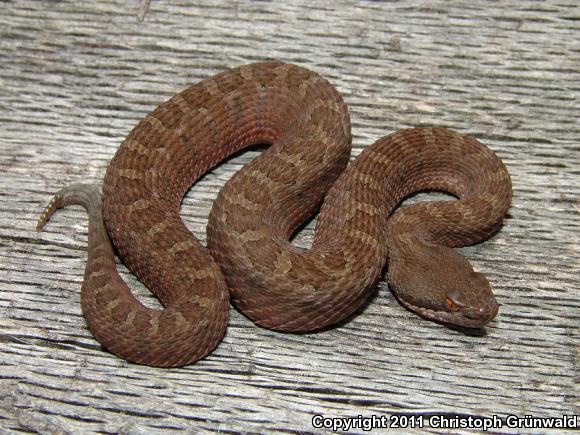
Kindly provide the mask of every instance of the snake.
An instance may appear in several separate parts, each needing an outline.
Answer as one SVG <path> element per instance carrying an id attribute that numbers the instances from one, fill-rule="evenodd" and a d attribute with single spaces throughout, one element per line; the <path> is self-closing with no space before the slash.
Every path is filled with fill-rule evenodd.
<path id="1" fill-rule="evenodd" d="M 56 209 L 73 204 L 83 206 L 89 213 L 88 258 L 81 290 L 81 307 L 90 331 L 107 350 L 129 362 L 161 367 L 178 367 L 191 364 L 210 354 L 224 336 L 228 322 L 230 301 L 248 318 L 260 326 L 282 332 L 308 332 L 324 329 L 348 320 L 365 306 L 386 270 L 389 289 L 403 306 L 428 320 L 464 328 L 481 328 L 496 316 L 498 305 L 489 283 L 456 249 L 486 240 L 499 230 L 512 200 L 510 174 L 497 154 L 474 138 L 442 127 L 419 127 L 395 131 L 367 147 L 349 164 L 352 139 L 349 113 L 341 94 L 322 76 L 303 67 L 274 61 L 245 65 L 221 72 L 172 96 L 140 121 L 124 140 L 108 166 L 102 185 L 75 183 L 58 190 L 40 216 L 36 230 L 41 230 Z M 227 181 L 214 202 L 207 223 L 207 248 L 202 245 L 185 226 L 179 215 L 182 198 L 199 178 L 233 154 L 258 144 L 268 147 Z M 133 294 L 116 269 L 115 254 L 160 301 L 162 309 L 147 308 Z M 312 246 L 304 249 L 290 242 L 295 232 L 318 212 Z M 398 206 L 405 199 L 421 191 L 444 191 L 455 199 Z"/>

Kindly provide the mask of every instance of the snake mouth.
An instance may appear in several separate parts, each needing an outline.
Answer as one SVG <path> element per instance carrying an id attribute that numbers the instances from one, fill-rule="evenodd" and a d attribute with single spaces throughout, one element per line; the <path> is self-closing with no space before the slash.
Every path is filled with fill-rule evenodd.
<path id="1" fill-rule="evenodd" d="M 488 324 L 496 315 L 498 311 L 498 305 L 495 300 L 487 307 L 465 307 L 460 310 L 454 311 L 450 311 L 438 310 L 414 305 L 400 298 L 396 298 L 404 307 L 426 319 L 449 325 L 473 329 L 481 328 Z"/>

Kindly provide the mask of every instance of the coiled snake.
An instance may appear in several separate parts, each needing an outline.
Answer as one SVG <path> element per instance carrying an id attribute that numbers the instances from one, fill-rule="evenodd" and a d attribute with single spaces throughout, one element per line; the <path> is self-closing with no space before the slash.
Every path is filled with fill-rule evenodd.
<path id="1" fill-rule="evenodd" d="M 511 179 L 499 157 L 474 139 L 442 128 L 419 128 L 394 132 L 364 150 L 348 168 L 351 142 L 349 115 L 341 96 L 325 79 L 305 68 L 274 62 L 247 65 L 218 74 L 175 95 L 143 119 L 125 139 L 107 169 L 102 188 L 90 185 L 70 185 L 56 194 L 37 223 L 39 230 L 57 208 L 70 204 L 82 204 L 89 212 L 89 252 L 81 296 L 82 310 L 93 335 L 111 352 L 132 362 L 156 366 L 184 366 L 209 354 L 223 337 L 228 319 L 229 299 L 248 317 L 259 325 L 279 331 L 310 331 L 330 326 L 352 315 L 369 297 L 388 260 L 388 284 L 401 304 L 426 318 L 468 327 L 481 327 L 494 317 L 498 307 L 486 278 L 473 270 L 465 258 L 452 249 L 482 241 L 498 229 L 511 201 Z M 242 148 L 265 143 L 272 145 L 230 179 L 219 194 L 208 219 L 208 251 L 188 231 L 179 217 L 180 202 L 190 186 L 213 166 Z M 161 310 L 148 309 L 136 299 L 116 271 L 112 242 L 127 267 L 156 295 L 165 308 Z M 292 234 L 321 205 L 312 249 L 299 249 L 288 242 Z M 393 212 L 403 198 L 422 190 L 444 190 L 459 200 L 414 204 Z"/>

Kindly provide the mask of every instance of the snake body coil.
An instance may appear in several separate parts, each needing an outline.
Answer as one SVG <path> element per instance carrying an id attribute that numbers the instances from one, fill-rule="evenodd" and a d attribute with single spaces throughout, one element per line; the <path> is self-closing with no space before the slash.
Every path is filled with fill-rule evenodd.
<path id="1" fill-rule="evenodd" d="M 96 186 L 72 185 L 58 192 L 38 221 L 40 229 L 56 209 L 67 204 L 81 204 L 90 212 L 89 255 L 81 297 L 83 311 L 92 334 L 113 353 L 132 362 L 158 366 L 183 366 L 206 356 L 223 338 L 228 318 L 228 291 L 237 307 L 260 326 L 282 331 L 310 331 L 329 326 L 346 318 L 366 302 L 388 259 L 389 285 L 403 305 L 430 319 L 471 327 L 483 326 L 497 314 L 497 304 L 486 279 L 474 271 L 465 259 L 451 248 L 477 243 L 496 231 L 511 202 L 511 180 L 499 157 L 474 139 L 448 130 L 431 128 L 403 130 L 389 135 L 366 148 L 348 168 L 351 137 L 348 111 L 337 91 L 317 74 L 297 66 L 271 62 L 243 66 L 214 76 L 177 94 L 154 110 L 128 135 L 108 167 L 102 189 L 102 200 Z M 272 145 L 226 183 L 215 202 L 208 222 L 208 253 L 182 223 L 178 213 L 183 196 L 197 179 L 228 156 L 249 146 L 265 143 Z M 116 272 L 112 242 L 126 265 L 157 296 L 165 308 L 161 310 L 147 309 L 135 298 Z M 299 249 L 288 242 L 292 234 L 317 208 L 325 196 L 311 249 Z M 444 190 L 458 197 L 457 201 L 414 204 L 392 213 L 403 198 L 422 190 Z"/>

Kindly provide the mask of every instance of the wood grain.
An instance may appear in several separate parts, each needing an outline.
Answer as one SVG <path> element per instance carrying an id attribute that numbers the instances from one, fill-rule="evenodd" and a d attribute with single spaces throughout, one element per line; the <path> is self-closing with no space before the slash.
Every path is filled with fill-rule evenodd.
<path id="1" fill-rule="evenodd" d="M 0 247 L 0 429 L 60 433 L 84 431 L 121 432 L 188 430 L 242 432 L 310 432 L 312 415 L 351 416 L 403 412 L 557 416 L 580 412 L 579 368 L 580 170 L 579 84 L 580 80 L 580 12 L 572 1 L 473 3 L 296 2 L 292 4 L 253 2 L 151 2 L 143 22 L 138 21 L 139 4 L 108 1 L 89 2 L 4 2 L 0 12 Z M 117 146 L 138 120 L 163 100 L 187 86 L 228 67 L 274 58 L 314 69 L 338 87 L 350 109 L 354 138 L 354 156 L 377 138 L 397 129 L 414 126 L 448 127 L 472 135 L 496 151 L 510 169 L 515 195 L 503 230 L 490 241 L 464 251 L 478 270 L 488 276 L 502 308 L 484 336 L 469 336 L 419 319 L 399 306 L 385 286 L 359 316 L 343 326 L 313 335 L 287 335 L 260 329 L 233 309 L 226 338 L 210 357 L 185 369 L 162 370 L 128 364 L 103 351 L 88 331 L 80 310 L 79 291 L 86 259 L 86 215 L 79 207 L 60 212 L 39 237 L 34 233 L 35 220 L 52 193 L 69 182 L 99 182 Z M 210 205 L 227 178 L 260 151 L 240 154 L 205 177 L 188 194 L 181 210 L 186 224 L 203 243 Z M 150 307 L 157 303 L 127 273 L 124 277 Z M 308 246 L 312 235 L 312 222 L 294 239 L 297 245 Z"/>

